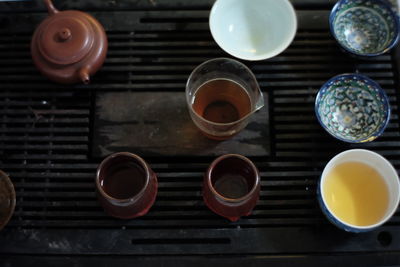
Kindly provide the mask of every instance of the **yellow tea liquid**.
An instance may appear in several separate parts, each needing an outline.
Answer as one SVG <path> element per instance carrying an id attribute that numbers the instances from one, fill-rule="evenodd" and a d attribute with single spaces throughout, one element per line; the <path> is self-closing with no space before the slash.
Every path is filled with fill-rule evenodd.
<path id="1" fill-rule="evenodd" d="M 358 226 L 365 226 L 374 224 L 383 218 L 388 207 L 389 203 L 389 193 L 387 185 L 381 175 L 373 168 L 366 164 L 358 162 L 348 162 L 340 164 L 335 167 L 328 173 L 322 189 L 326 204 L 335 215 L 344 222 Z"/>

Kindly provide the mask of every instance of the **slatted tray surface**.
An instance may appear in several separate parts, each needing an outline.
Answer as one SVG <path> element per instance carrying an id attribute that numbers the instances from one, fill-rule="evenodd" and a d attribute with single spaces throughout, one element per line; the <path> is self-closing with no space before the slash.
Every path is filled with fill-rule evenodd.
<path id="1" fill-rule="evenodd" d="M 205 261 L 194 256 L 270 255 L 340 255 L 345 260 L 351 260 L 348 253 L 380 253 L 386 263 L 399 262 L 400 240 L 400 211 L 388 223 L 371 233 L 355 235 L 342 232 L 327 222 L 318 206 L 315 193 L 318 178 L 326 162 L 337 153 L 350 148 L 366 148 L 377 152 L 389 159 L 396 168 L 400 168 L 400 138 L 397 60 L 394 54 L 379 56 L 370 61 L 356 60 L 341 52 L 329 32 L 327 20 L 333 1 L 300 1 L 293 1 L 298 12 L 299 30 L 293 43 L 284 53 L 267 61 L 245 62 L 255 73 L 262 89 L 269 97 L 269 108 L 270 154 L 251 157 L 261 172 L 262 187 L 260 200 L 252 215 L 231 223 L 210 212 L 202 201 L 201 192 L 202 175 L 215 156 L 195 155 L 188 157 L 172 157 L 159 151 L 160 156 L 141 155 L 149 162 L 159 179 L 159 191 L 156 202 L 148 215 L 132 220 L 118 220 L 107 216 L 97 203 L 94 188 L 95 170 L 101 159 L 93 155 L 94 116 L 97 95 L 101 92 L 184 92 L 186 79 L 195 66 L 208 59 L 227 55 L 213 41 L 208 29 L 208 15 L 212 1 L 167 1 L 81 1 L 54 1 L 59 10 L 75 8 L 88 11 L 98 18 L 106 28 L 109 40 L 109 52 L 104 66 L 89 85 L 64 86 L 51 83 L 37 72 L 30 59 L 29 44 L 34 27 L 46 16 L 43 6 L 38 2 L 10 4 L 0 3 L 0 168 L 9 174 L 16 188 L 17 202 L 15 213 L 9 224 L 0 234 L 0 256 L 14 264 L 35 255 L 49 255 L 47 264 L 51 265 L 57 257 L 99 255 L 118 256 L 191 256 L 197 264 Z M 391 121 L 382 137 L 372 143 L 359 145 L 348 145 L 335 140 L 322 130 L 314 115 L 314 99 L 319 88 L 330 77 L 345 72 L 361 72 L 376 80 L 388 93 L 392 109 Z M 375 258 L 363 258 L 367 263 Z M 264 263 L 258 258 L 254 263 Z M 239 262 L 246 263 L 243 258 Z"/>

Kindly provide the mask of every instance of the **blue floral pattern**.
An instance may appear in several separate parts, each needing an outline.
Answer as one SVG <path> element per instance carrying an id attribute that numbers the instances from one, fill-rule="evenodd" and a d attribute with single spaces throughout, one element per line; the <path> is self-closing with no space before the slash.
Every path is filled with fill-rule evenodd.
<path id="1" fill-rule="evenodd" d="M 337 41 L 348 51 L 361 55 L 379 54 L 387 51 L 390 47 L 394 46 L 398 39 L 398 19 L 396 14 L 394 14 L 389 3 L 387 3 L 382 0 L 340 0 L 333 10 L 330 18 L 331 30 Z"/>
<path id="2" fill-rule="evenodd" d="M 316 101 L 316 114 L 322 126 L 333 136 L 341 140 L 355 143 L 372 141 L 380 135 L 384 130 L 390 118 L 390 109 L 388 99 L 384 91 L 380 88 L 378 84 L 363 75 L 355 75 L 347 74 L 331 78 L 319 91 Z"/>

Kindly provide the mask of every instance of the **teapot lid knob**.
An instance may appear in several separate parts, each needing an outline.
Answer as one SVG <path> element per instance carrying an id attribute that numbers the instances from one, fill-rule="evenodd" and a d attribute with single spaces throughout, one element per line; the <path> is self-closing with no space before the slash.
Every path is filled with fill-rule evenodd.
<path id="1" fill-rule="evenodd" d="M 71 36 L 71 32 L 68 28 L 64 28 L 62 29 L 61 29 L 59 33 L 58 32 L 59 38 L 63 41 L 64 41 L 68 40 Z"/>

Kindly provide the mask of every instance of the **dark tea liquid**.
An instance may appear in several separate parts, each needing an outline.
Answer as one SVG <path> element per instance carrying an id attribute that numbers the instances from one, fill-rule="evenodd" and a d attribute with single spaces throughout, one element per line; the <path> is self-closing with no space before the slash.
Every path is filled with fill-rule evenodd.
<path id="1" fill-rule="evenodd" d="M 221 195 L 226 198 L 235 199 L 240 198 L 248 194 L 251 190 L 254 185 L 256 175 L 249 165 L 244 161 L 240 159 L 236 158 L 227 158 L 218 163 L 214 168 L 211 175 L 211 181 L 215 190 Z"/>
<path id="2" fill-rule="evenodd" d="M 251 111 L 251 100 L 245 89 L 237 83 L 231 80 L 223 79 L 215 79 L 207 82 L 200 86 L 195 93 L 194 100 L 192 106 L 195 112 L 200 116 L 209 121 L 217 123 L 229 123 L 234 122 L 248 115 Z"/>
<path id="3" fill-rule="evenodd" d="M 247 181 L 243 176 L 231 173 L 226 173 L 228 174 L 223 174 L 223 176 L 219 177 L 214 186 L 215 190 L 221 195 L 227 198 L 235 199 L 240 198 L 244 196 L 249 192 L 248 187 Z"/>
<path id="4" fill-rule="evenodd" d="M 131 162 L 129 163 L 122 163 L 117 165 L 112 168 L 103 181 L 102 186 L 104 191 L 109 195 L 114 198 L 119 199 L 127 199 L 132 197 L 136 195 L 141 191 L 145 184 L 146 173 L 142 167 L 137 164 Z"/>

